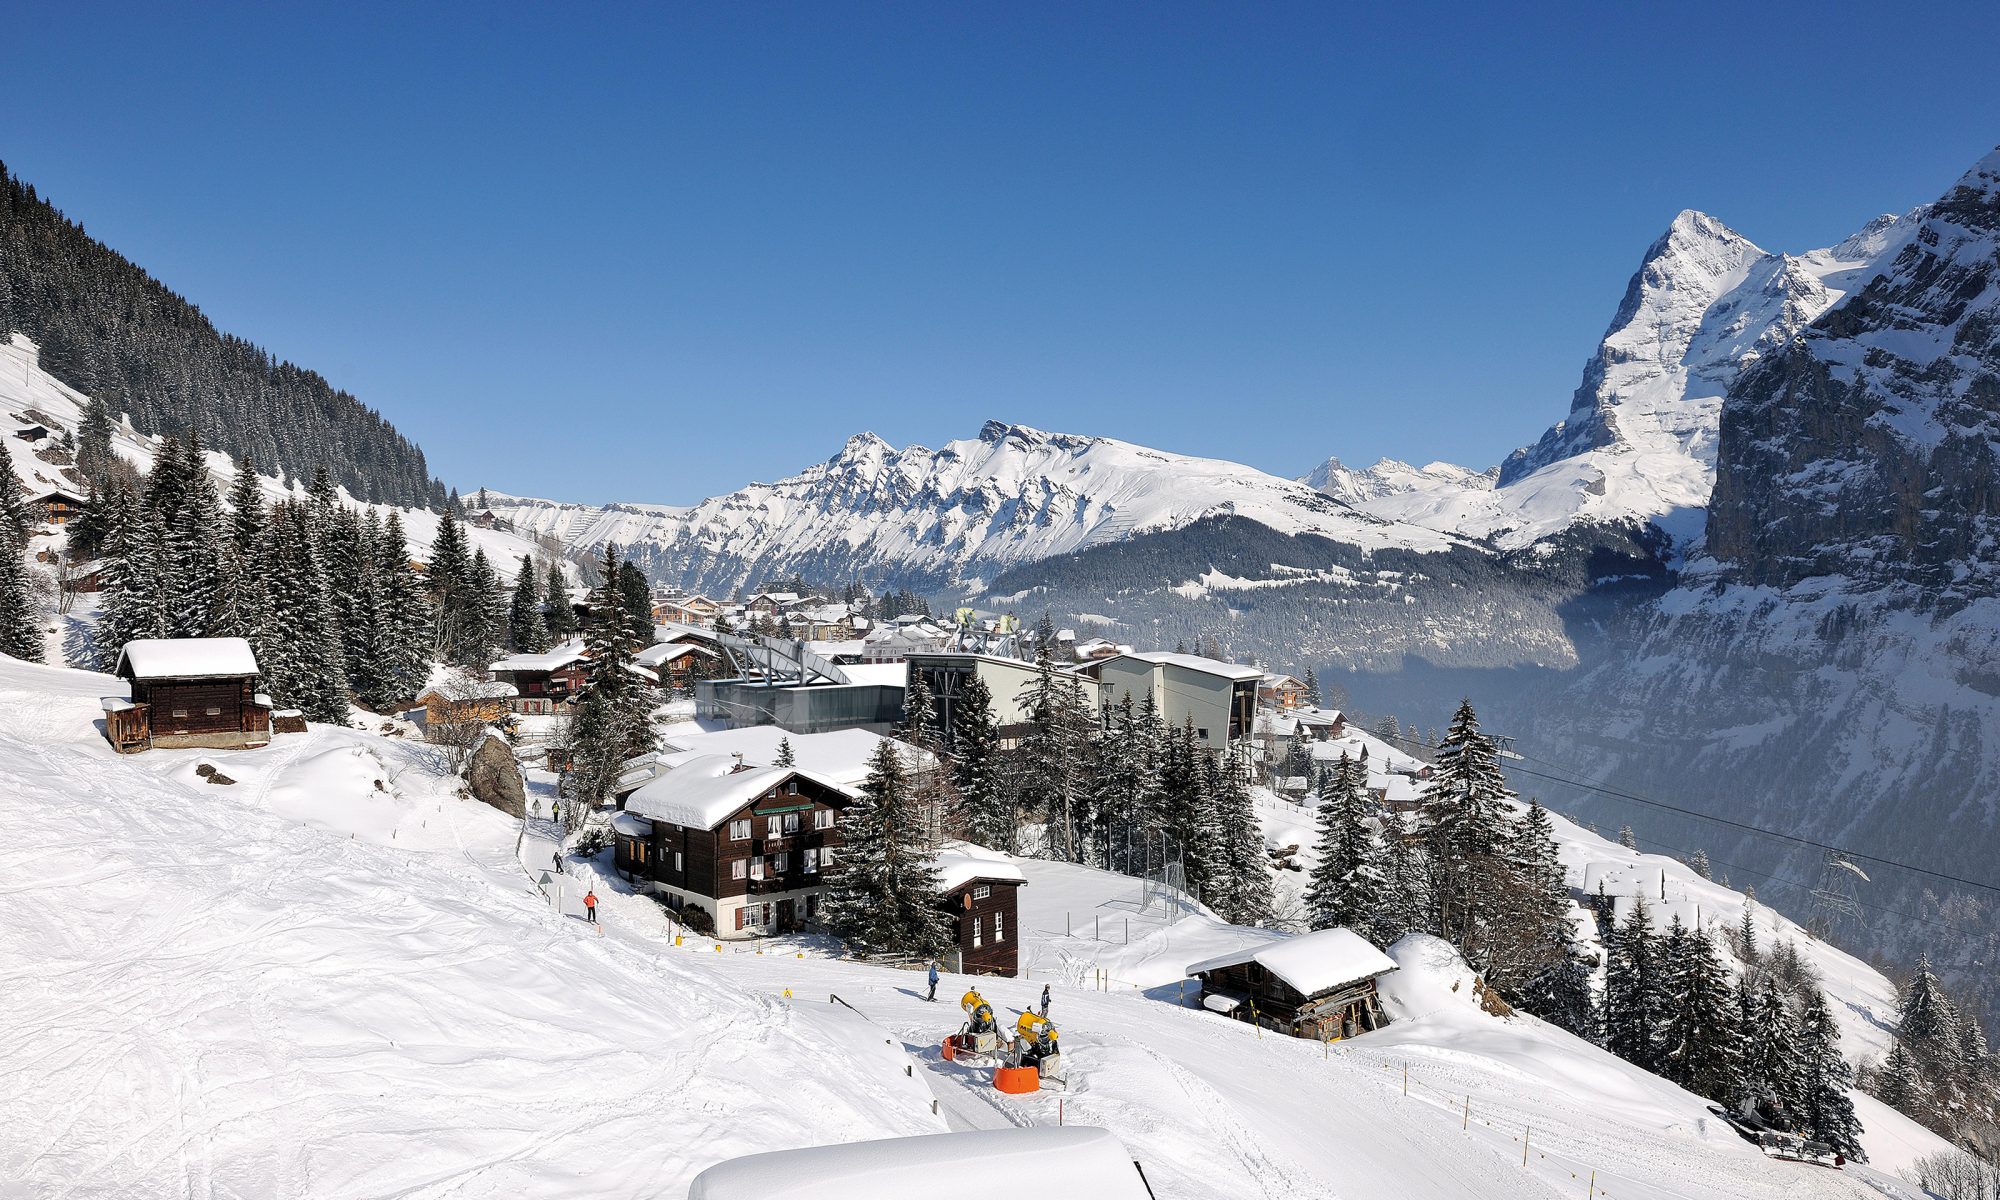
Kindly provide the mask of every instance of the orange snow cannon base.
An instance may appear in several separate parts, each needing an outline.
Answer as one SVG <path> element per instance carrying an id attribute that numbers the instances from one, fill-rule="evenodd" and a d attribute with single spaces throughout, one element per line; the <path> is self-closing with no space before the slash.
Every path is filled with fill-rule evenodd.
<path id="1" fill-rule="evenodd" d="M 999 1067 L 994 1070 L 993 1084 L 996 1089 L 1004 1093 L 1015 1094 L 1031 1094 L 1040 1090 L 1040 1075 L 1038 1069 L 1031 1067 Z"/>

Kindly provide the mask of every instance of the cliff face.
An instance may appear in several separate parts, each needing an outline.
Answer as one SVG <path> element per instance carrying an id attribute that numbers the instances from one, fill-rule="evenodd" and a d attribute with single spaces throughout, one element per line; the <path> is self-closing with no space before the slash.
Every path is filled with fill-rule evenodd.
<path id="1" fill-rule="evenodd" d="M 1708 524 L 1708 549 L 1735 581 L 1782 586 L 1819 576 L 1839 576 L 1862 585 L 1918 584 L 1950 606 L 1995 593 L 2000 581 L 2000 300 L 2000 150 L 1975 165 L 1928 213 L 1884 270 L 1850 298 L 1818 319 L 1778 355 L 1748 371 L 1724 404 L 1715 488 Z"/>

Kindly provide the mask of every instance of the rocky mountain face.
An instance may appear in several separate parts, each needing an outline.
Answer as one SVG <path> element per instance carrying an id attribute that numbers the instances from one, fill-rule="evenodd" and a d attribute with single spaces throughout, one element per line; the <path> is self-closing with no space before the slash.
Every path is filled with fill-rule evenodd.
<path id="1" fill-rule="evenodd" d="M 2000 578 L 2000 252 L 2000 151 L 1981 162 L 1935 204 L 1879 276 L 1743 378 L 1726 409 L 1708 536 L 1710 553 L 1742 581 L 1783 586 L 1816 576 L 1841 575 L 1861 584 L 1921 584 L 1948 606 L 1993 593 Z"/>
<path id="2" fill-rule="evenodd" d="M 1509 704 L 1514 728 L 1553 750 L 1571 772 L 1707 812 L 1786 829 L 1974 879 L 1992 879 L 2000 830 L 2000 616 L 2000 152 L 1995 152 L 1901 231 L 1869 280 L 1743 372 L 1722 403 L 1715 486 L 1704 547 L 1658 600 L 1623 610 L 1583 652 L 1579 670 L 1550 677 Z M 1904 955 L 1921 946 L 1993 984 L 1995 896 L 1886 868 L 1862 889 L 1869 918 L 1841 933 L 1850 944 Z M 1821 870 L 1819 853 L 1656 813 L 1633 823 L 1682 847 L 1699 844 L 1802 912 Z M 1579 792 L 1575 804 L 1608 820 L 1631 819 L 1617 803 Z M 1929 924 L 1885 916 L 1883 908 L 1916 914 Z"/>

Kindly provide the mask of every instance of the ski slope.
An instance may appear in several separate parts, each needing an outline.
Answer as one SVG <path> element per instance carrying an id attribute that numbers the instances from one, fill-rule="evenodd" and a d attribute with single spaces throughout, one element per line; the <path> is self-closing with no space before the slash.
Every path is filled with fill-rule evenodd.
<path id="1" fill-rule="evenodd" d="M 573 879 L 556 913 L 516 859 L 516 826 L 439 779 L 421 745 L 321 727 L 258 751 L 112 754 L 96 735 L 97 697 L 119 689 L 108 677 L 0 661 L 0 836 L 10 850 L 0 942 L 0 1177 L 28 1196 L 680 1196 L 699 1169 L 726 1156 L 793 1146 L 1008 1124 L 1087 1123 L 1109 1127 L 1144 1165 L 1161 1197 L 1538 1197 L 1578 1195 L 1592 1171 L 1609 1197 L 1847 1197 L 1880 1195 L 1862 1176 L 1770 1162 L 1707 1116 L 1700 1101 L 1531 1018 L 1503 1022 L 1470 1008 L 1464 969 L 1425 941 L 1398 948 L 1397 1025 L 1337 1047 L 1292 1041 L 1177 1004 L 1174 985 L 1095 991 L 1083 977 L 1052 984 L 1072 1078 L 1068 1092 L 1005 1100 L 972 1067 L 941 1062 L 936 1044 L 958 1024 L 955 978 L 928 1004 L 918 974 L 835 959 L 814 939 L 728 946 L 672 937 L 660 907 L 601 878 L 602 932 L 581 922 Z M 1130 895 L 1128 884 L 1030 871 L 1056 904 Z M 1008 1015 L 1034 1002 L 1043 979 L 980 981 Z M 1053 940 L 1048 909 L 1030 910 L 1028 957 Z M 235 783 L 215 785 L 194 770 L 204 759 Z M 1033 1194 L 1062 1197 L 1061 1180 L 1036 1179 Z"/>

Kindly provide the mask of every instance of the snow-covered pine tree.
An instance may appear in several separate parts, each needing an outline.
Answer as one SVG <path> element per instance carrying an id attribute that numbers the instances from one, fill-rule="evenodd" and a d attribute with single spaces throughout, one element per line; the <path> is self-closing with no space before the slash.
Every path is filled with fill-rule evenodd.
<path id="1" fill-rule="evenodd" d="M 952 710 L 952 763 L 960 806 L 960 825 L 966 838 L 975 844 L 1011 852 L 1016 846 L 1017 824 L 1009 789 L 1000 777 L 996 728 L 988 685 L 974 677 L 960 690 Z"/>
<path id="2" fill-rule="evenodd" d="M 396 701 L 412 699 L 426 684 L 430 670 L 430 651 L 435 642 L 431 604 L 425 586 L 412 567 L 410 555 L 399 513 L 391 510 L 379 533 L 374 548 L 377 570 L 383 592 L 384 651 L 383 682 Z"/>
<path id="3" fill-rule="evenodd" d="M 641 631 L 641 637 L 649 635 L 653 625 L 651 609 L 650 586 L 643 570 L 628 556 L 621 561 L 619 568 L 618 587 L 629 628 Z"/>
<path id="4" fill-rule="evenodd" d="M 31 590 L 26 563 L 27 544 L 25 512 L 19 498 L 20 488 L 4 443 L 0 441 L 0 654 L 30 662 L 43 662 L 44 651 L 39 609 Z"/>
<path id="5" fill-rule="evenodd" d="M 579 630 L 571 602 L 568 583 L 559 563 L 551 562 L 544 588 L 546 604 L 546 626 L 551 646 L 557 644 L 573 636 Z"/>
<path id="6" fill-rule="evenodd" d="M 166 555 L 165 534 L 152 512 L 119 481 L 114 483 L 107 508 L 110 533 L 106 547 L 107 569 L 100 601 L 101 616 L 96 631 L 99 670 L 112 671 L 123 645 L 134 639 L 168 637 L 162 563 Z"/>
<path id="7" fill-rule="evenodd" d="M 1558 857 L 1552 817 L 1537 801 L 1531 800 L 1510 851 L 1515 877 L 1510 924 L 1523 932 L 1511 942 L 1517 949 L 1505 975 L 1521 982 L 1510 985 L 1526 1008 L 1572 1032 L 1587 1036 L 1592 1026 L 1589 979 L 1594 959 L 1579 945 L 1565 873 Z M 1508 986 L 1508 977 L 1495 981 Z"/>
<path id="8" fill-rule="evenodd" d="M 1211 803 L 1215 810 L 1214 823 L 1220 834 L 1223 870 L 1221 889 L 1216 898 L 1218 912 L 1235 925 L 1259 925 L 1269 920 L 1276 905 L 1271 870 L 1260 821 L 1256 815 L 1249 782 L 1251 769 L 1245 743 L 1238 740 L 1216 764 L 1216 774 L 1211 789 Z"/>
<path id="9" fill-rule="evenodd" d="M 106 481 L 114 460 L 111 446 L 113 419 L 107 407 L 94 393 L 84 406 L 79 422 L 76 457 L 78 472 L 92 485 L 101 487 Z"/>
<path id="10" fill-rule="evenodd" d="M 1509 797 L 1492 742 L 1480 733 L 1477 718 L 1469 699 L 1461 703 L 1435 759 L 1432 778 L 1424 794 L 1423 827 L 1432 873 L 1433 932 L 1458 946 L 1476 969 L 1487 969 L 1481 929 L 1504 919 L 1505 881 L 1510 872 L 1504 859 L 1512 836 Z"/>
<path id="11" fill-rule="evenodd" d="M 1621 827 L 1617 839 L 1620 845 L 1629 850 L 1637 851 L 1639 849 L 1633 829 L 1628 824 Z"/>
<path id="12" fill-rule="evenodd" d="M 508 645 L 515 653 L 540 653 L 548 648 L 548 633 L 544 619 L 539 575 L 530 557 L 524 554 L 520 560 L 510 604 L 508 627 Z"/>
<path id="13" fill-rule="evenodd" d="M 1830 1146 L 1851 1159 L 1867 1161 L 1858 1136 L 1863 1130 L 1847 1091 L 1853 1082 L 1853 1071 L 1840 1052 L 1840 1030 L 1821 990 L 1809 982 L 1803 990 L 1797 1037 L 1799 1089 L 1796 1130 L 1808 1138 Z"/>
<path id="14" fill-rule="evenodd" d="M 1747 1013 L 1743 1031 L 1745 1051 L 1742 1066 L 1745 1098 L 1763 1118 L 1779 1128 L 1797 1131 L 1803 1085 L 1798 1026 L 1774 977 L 1766 974 L 1759 983 L 1746 978 L 1739 983 L 1739 1012 Z"/>
<path id="15" fill-rule="evenodd" d="M 1141 720 L 1130 692 L 1125 692 L 1111 708 L 1097 746 L 1097 760 L 1092 787 L 1092 806 L 1099 820 L 1092 831 L 1092 864 L 1127 872 L 1143 853 L 1147 797 L 1150 786 L 1142 741 Z"/>
<path id="16" fill-rule="evenodd" d="M 1709 935 L 1699 927 L 1670 938 L 1664 964 L 1672 1001 L 1661 1032 L 1661 1074 L 1690 1091 L 1725 1105 L 1741 1093 L 1740 1046 L 1736 1006 L 1727 972 Z"/>
<path id="17" fill-rule="evenodd" d="M 1643 896 L 1635 898 L 1629 917 L 1619 926 L 1615 945 L 1607 945 L 1604 1018 L 1605 1045 L 1613 1053 L 1647 1070 L 1660 1071 L 1662 1032 L 1671 1003 L 1661 959 L 1660 938 L 1652 932 L 1650 910 Z"/>
<path id="18" fill-rule="evenodd" d="M 490 663 L 505 634 L 505 611 L 502 600 L 502 585 L 498 574 L 481 548 L 474 552 L 470 570 L 470 617 L 467 624 L 468 649 L 473 655 L 473 661 L 466 664 L 476 670 L 484 670 Z"/>
<path id="19" fill-rule="evenodd" d="M 1180 848 L 1188 888 L 1199 896 L 1214 896 L 1220 874 L 1219 832 L 1214 823 L 1204 787 L 1204 763 L 1212 763 L 1212 756 L 1188 717 L 1180 727 L 1166 729 L 1163 740 L 1156 801 L 1153 806 L 1172 842 Z"/>
<path id="20" fill-rule="evenodd" d="M 580 831 L 586 812 L 607 800 L 625 760 L 653 750 L 657 735 L 653 716 L 656 696 L 631 669 L 633 649 L 646 637 L 620 595 L 617 548 L 607 546 L 600 583 L 588 600 L 589 617 L 584 629 L 588 679 L 570 726 L 571 769 L 564 778 L 564 824 L 569 833 Z"/>
<path id="21" fill-rule="evenodd" d="M 1711 865 L 1704 849 L 1697 848 L 1689 862 L 1690 868 L 1700 877 L 1704 879 L 1713 879 Z"/>
<path id="22" fill-rule="evenodd" d="M 229 510 L 228 531 L 228 545 L 246 559 L 253 556 L 259 543 L 265 517 L 264 499 L 261 481 L 250 459 L 245 457 L 238 460 L 227 498 Z"/>
<path id="23" fill-rule="evenodd" d="M 1907 1115 L 1915 1116 L 1920 1112 L 1925 1096 L 1925 1090 L 1916 1060 L 1899 1040 L 1893 1043 L 1890 1053 L 1871 1077 L 1872 1093 L 1885 1104 Z"/>
<path id="24" fill-rule="evenodd" d="M 939 879 L 895 744 L 886 740 L 875 748 L 859 800 L 848 808 L 841 822 L 843 841 L 827 878 L 821 913 L 829 928 L 868 953 L 940 954 L 947 941 L 946 917 L 940 906 Z"/>
<path id="25" fill-rule="evenodd" d="M 1322 702 L 1321 692 L 1316 673 L 1313 667 L 1307 666 L 1302 682 L 1305 702 L 1315 708 L 1319 707 Z"/>
<path id="26" fill-rule="evenodd" d="M 1316 929 L 1346 926 L 1382 944 L 1381 909 L 1388 882 L 1384 877 L 1382 856 L 1366 823 L 1365 783 L 1352 759 L 1344 754 L 1330 770 L 1328 786 L 1319 799 L 1315 864 L 1304 897 L 1309 927 Z"/>
<path id="27" fill-rule="evenodd" d="M 905 694 L 905 716 L 898 732 L 904 741 L 928 748 L 936 741 L 937 715 L 931 692 L 921 672 L 912 671 L 908 679 Z"/>
<path id="28" fill-rule="evenodd" d="M 790 742 L 788 736 L 782 736 L 776 751 L 773 765 L 788 768 L 796 765 L 796 757 L 794 748 Z"/>
<path id="29" fill-rule="evenodd" d="M 253 639 L 265 687 L 279 705 L 298 708 L 310 720 L 345 723 L 347 716 L 347 691 L 337 630 L 332 614 L 325 574 L 314 545 L 310 504 L 285 499 L 271 510 L 256 564 L 268 598 L 267 623 Z"/>
<path id="30" fill-rule="evenodd" d="M 1929 1084 L 1957 1075 L 1962 1053 L 1961 1019 L 1956 1006 L 1945 992 L 1942 984 L 1931 968 L 1928 953 L 1923 953 L 1901 991 L 1899 1038 L 1919 1064 Z"/>
<path id="31" fill-rule="evenodd" d="M 488 665 L 479 605 L 472 580 L 472 558 L 463 528 L 449 506 L 441 518 L 425 576 L 432 607 L 435 648 L 430 657 L 449 664 L 484 667 Z"/>
<path id="32" fill-rule="evenodd" d="M 1036 675 L 1026 691 L 1027 731 L 1014 758 L 1023 802 L 1044 818 L 1045 853 L 1067 861 L 1081 861 L 1088 824 L 1087 762 L 1093 718 L 1084 701 L 1080 683 L 1065 672 L 1058 672 L 1046 646 L 1037 651 Z"/>
<path id="33" fill-rule="evenodd" d="M 1429 892 L 1430 870 L 1425 851 L 1402 816 L 1393 812 L 1383 812 L 1384 872 L 1388 884 L 1375 928 L 1385 946 L 1412 932 L 1427 932 L 1432 905 Z"/>

